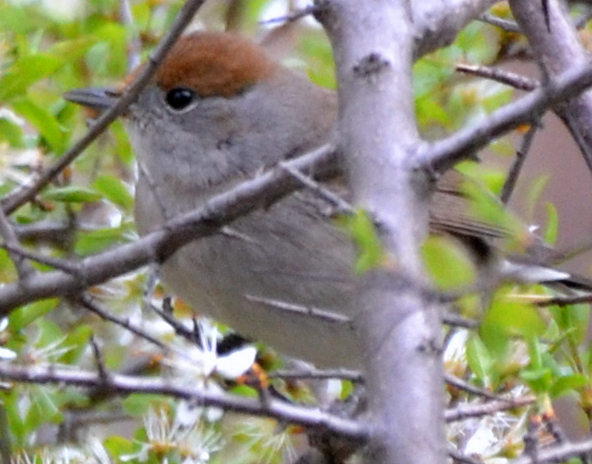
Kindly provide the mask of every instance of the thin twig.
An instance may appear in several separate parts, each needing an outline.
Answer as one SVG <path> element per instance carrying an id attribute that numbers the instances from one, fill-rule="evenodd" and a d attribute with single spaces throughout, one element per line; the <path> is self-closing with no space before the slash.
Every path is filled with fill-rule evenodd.
<path id="1" fill-rule="evenodd" d="M 277 23 L 284 23 L 293 22 L 300 19 L 305 16 L 313 14 L 318 7 L 315 5 L 310 5 L 301 9 L 297 9 L 288 15 L 282 16 L 277 17 L 262 21 L 259 22 L 260 25 L 267 25 Z"/>
<path id="2" fill-rule="evenodd" d="M 569 131 L 573 139 L 584 157 L 589 169 L 592 170 L 592 147 L 585 137 L 582 133 L 581 123 L 579 125 L 576 117 L 575 119 L 571 113 L 563 111 L 557 111 L 556 113 Z"/>
<path id="3" fill-rule="evenodd" d="M 129 73 L 141 64 L 141 41 L 138 33 L 138 29 L 135 23 L 131 7 L 129 0 L 120 0 L 120 14 L 121 22 L 125 25 L 127 29 L 132 31 L 131 37 L 127 40 L 127 67 Z"/>
<path id="4" fill-rule="evenodd" d="M 150 303 L 149 308 L 162 318 L 165 322 L 171 326 L 175 332 L 175 334 L 180 336 L 193 343 L 195 343 L 197 337 L 193 329 L 187 328 L 184 324 L 179 321 L 173 316 L 172 311 L 163 310 L 159 309 L 156 305 Z"/>
<path id="5" fill-rule="evenodd" d="M 69 260 L 51 257 L 34 252 L 18 246 L 4 244 L 0 244 L 0 248 L 6 249 L 9 252 L 16 254 L 33 261 L 55 268 L 73 275 L 75 275 L 80 271 L 74 259 Z"/>
<path id="6" fill-rule="evenodd" d="M 75 224 L 70 221 L 67 223 L 56 222 L 49 220 L 44 220 L 29 224 L 17 224 L 13 227 L 17 235 L 21 241 L 38 241 L 51 243 L 61 247 L 70 241 L 74 233 L 74 228 Z M 92 230 L 92 227 L 78 226 L 77 230 L 82 231 Z"/>
<path id="7" fill-rule="evenodd" d="M 442 318 L 442 322 L 447 325 L 458 327 L 461 327 L 469 329 L 475 329 L 479 327 L 479 321 L 472 319 L 465 318 L 449 311 L 448 311 L 443 314 Z"/>
<path id="8" fill-rule="evenodd" d="M 475 417 L 480 417 L 511 409 L 528 406 L 536 401 L 535 396 L 526 396 L 526 397 L 504 400 L 493 401 L 480 404 L 467 404 L 458 406 L 445 412 L 445 419 L 448 423 Z"/>
<path id="9" fill-rule="evenodd" d="M 531 91 L 535 89 L 541 85 L 537 80 L 515 73 L 498 68 L 487 66 L 461 63 L 456 65 L 456 70 L 467 74 L 488 79 L 508 85 L 518 90 Z"/>
<path id="10" fill-rule="evenodd" d="M 586 303 L 592 303 L 592 294 L 588 293 L 586 295 L 551 297 L 537 296 L 532 298 L 528 298 L 529 302 L 539 307 L 560 306 L 567 306 L 575 304 Z"/>
<path id="11" fill-rule="evenodd" d="M 500 18 L 489 13 L 483 13 L 478 19 L 481 21 L 500 28 L 508 32 L 521 33 L 521 30 L 519 26 L 516 22 L 511 21 Z"/>
<path id="12" fill-rule="evenodd" d="M 301 315 L 305 317 L 317 318 L 321 320 L 339 324 L 351 324 L 352 320 L 348 317 L 341 314 L 325 310 L 318 308 L 290 303 L 284 301 L 268 298 L 260 297 L 246 294 L 245 298 L 249 301 L 263 304 L 271 308 L 287 312 Z"/>
<path id="13" fill-rule="evenodd" d="M 507 205 L 515 188 L 519 176 L 526 160 L 526 158 L 540 124 L 538 120 L 532 123 L 524 136 L 518 149 L 515 155 L 514 160 L 511 166 L 507 177 L 500 193 L 500 200 L 502 204 Z"/>
<path id="14" fill-rule="evenodd" d="M 301 183 L 301 184 L 317 194 L 321 198 L 325 200 L 335 208 L 337 213 L 350 215 L 354 212 L 353 207 L 346 201 L 330 190 L 320 184 L 313 179 L 289 165 L 285 163 L 281 163 L 278 165 Z"/>
<path id="15" fill-rule="evenodd" d="M 556 442 L 559 444 L 567 443 L 568 439 L 559 422 L 557 418 L 554 414 L 549 415 L 545 413 L 542 417 L 543 423 L 547 432 L 552 435 Z"/>
<path id="16" fill-rule="evenodd" d="M 111 313 L 105 308 L 101 307 L 94 299 L 87 295 L 83 295 L 76 300 L 88 310 L 96 314 L 103 319 L 111 322 L 120 326 L 141 338 L 146 340 L 164 350 L 168 349 L 167 345 L 138 327 L 130 323 L 128 319 L 119 318 Z"/>
<path id="17" fill-rule="evenodd" d="M 96 363 L 97 367 L 98 374 L 103 384 L 107 382 L 109 378 L 109 374 L 105 364 L 104 359 L 97 343 L 93 334 L 90 338 L 90 343 Z"/>
<path id="18" fill-rule="evenodd" d="M 541 427 L 541 423 L 538 417 L 529 417 L 526 434 L 523 439 L 524 443 L 524 449 L 523 454 L 528 457 L 533 464 L 538 464 L 538 445 L 539 441 L 538 438 Z"/>
<path id="19" fill-rule="evenodd" d="M 446 383 L 453 387 L 466 392 L 472 394 L 483 397 L 493 400 L 500 401 L 512 401 L 511 399 L 507 399 L 493 393 L 489 391 L 479 388 L 469 384 L 461 379 L 450 374 L 445 374 L 445 379 Z"/>
<path id="20" fill-rule="evenodd" d="M 312 379 L 316 380 L 329 379 L 335 379 L 348 380 L 356 383 L 363 382 L 363 375 L 359 372 L 345 369 L 325 370 L 310 369 L 306 370 L 300 368 L 296 370 L 278 370 L 269 374 L 269 378 L 294 379 Z"/>

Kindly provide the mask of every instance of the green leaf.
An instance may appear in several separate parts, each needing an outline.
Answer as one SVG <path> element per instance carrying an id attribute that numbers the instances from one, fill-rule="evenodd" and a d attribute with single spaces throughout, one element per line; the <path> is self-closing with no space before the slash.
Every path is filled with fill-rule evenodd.
<path id="1" fill-rule="evenodd" d="M 555 244 L 557 239 L 559 223 L 557 210 L 552 203 L 546 203 L 547 217 L 547 223 L 544 236 L 547 243 L 551 245 Z"/>
<path id="2" fill-rule="evenodd" d="M 584 388 L 587 384 L 588 380 L 586 376 L 582 374 L 570 374 L 572 375 L 561 376 L 552 386 L 550 392 L 552 399 L 555 399 L 563 395 L 568 393 L 573 390 L 578 390 Z"/>
<path id="3" fill-rule="evenodd" d="M 11 434 L 15 439 L 17 446 L 25 446 L 27 444 L 27 439 L 28 435 L 31 431 L 27 429 L 24 420 L 23 408 L 21 394 L 22 394 L 17 387 L 8 391 L 2 391 L 2 401 L 5 408 L 8 419 Z"/>
<path id="4" fill-rule="evenodd" d="M 64 133 L 56 119 L 50 112 L 36 104 L 28 98 L 15 100 L 12 104 L 14 111 L 23 117 L 33 126 L 34 126 L 45 139 L 54 152 L 61 152 L 64 148 Z"/>
<path id="5" fill-rule="evenodd" d="M 151 394 L 143 394 L 140 393 L 136 394 L 131 394 L 123 400 L 123 407 L 126 412 L 132 416 L 139 417 L 145 414 L 151 407 L 156 409 L 156 405 L 163 403 L 164 404 L 168 404 L 169 398 L 163 395 Z"/>
<path id="6" fill-rule="evenodd" d="M 67 186 L 65 187 L 60 187 L 49 189 L 43 192 L 42 196 L 44 199 L 69 203 L 92 202 L 100 200 L 102 196 L 100 193 L 94 190 L 78 186 Z"/>
<path id="7" fill-rule="evenodd" d="M 522 371 L 520 376 L 526 381 L 531 389 L 538 394 L 548 393 L 551 388 L 553 377 L 553 375 L 550 369 L 542 368 L 538 369 L 526 369 Z"/>
<path id="8" fill-rule="evenodd" d="M 354 214 L 344 217 L 343 221 L 345 226 L 350 233 L 357 247 L 358 253 L 358 257 L 354 268 L 357 273 L 363 273 L 376 268 L 384 264 L 385 258 L 385 253 L 373 223 L 367 213 L 362 210 L 357 210 Z"/>
<path id="9" fill-rule="evenodd" d="M 58 299 L 49 299 L 45 300 L 41 300 L 19 308 L 11 313 L 9 317 L 9 326 L 12 332 L 17 332 L 27 326 L 38 318 L 44 315 L 56 307 L 60 300 Z"/>
<path id="10" fill-rule="evenodd" d="M 63 329 L 55 322 L 47 318 L 40 318 L 36 320 L 36 326 L 39 333 L 36 341 L 35 346 L 41 348 L 45 348 L 51 345 L 55 347 L 59 346 L 63 347 L 64 333 Z M 55 357 L 51 361 L 55 361 Z"/>
<path id="11" fill-rule="evenodd" d="M 446 127 L 451 127 L 451 121 L 449 113 L 445 109 L 444 107 L 432 98 L 418 98 L 416 101 L 416 110 L 417 118 L 423 128 L 431 124 L 437 124 Z"/>
<path id="12" fill-rule="evenodd" d="M 63 418 L 63 414 L 60 409 L 59 395 L 54 394 L 52 390 L 44 387 L 36 385 L 37 386 L 30 387 L 35 391 L 31 393 L 34 400 L 25 418 L 25 424 L 28 430 L 32 431 L 38 428 L 42 425 L 49 422 L 60 423 Z"/>
<path id="13" fill-rule="evenodd" d="M 513 93 L 511 89 L 509 89 L 501 84 L 491 84 L 490 96 L 489 95 L 482 99 L 483 106 L 487 113 L 490 113 L 511 101 Z"/>
<path id="14" fill-rule="evenodd" d="M 557 393 L 563 393 L 572 387 L 569 385 L 576 385 L 580 381 L 575 377 L 568 379 L 566 378 L 565 382 L 559 382 L 555 380 L 561 376 L 561 368 L 549 352 L 547 347 L 540 342 L 534 337 L 530 337 L 527 341 L 528 349 L 530 357 L 530 363 L 527 368 L 522 371 L 520 375 L 528 384 L 533 391 L 538 394 L 550 394 L 554 391 Z M 587 379 L 584 378 L 584 384 Z"/>
<path id="15" fill-rule="evenodd" d="M 60 42 L 53 46 L 49 51 L 23 55 L 12 64 L 0 80 L 0 101 L 8 101 L 26 94 L 28 88 L 33 84 L 52 75 L 59 69 L 68 63 L 74 61 L 84 54 L 89 46 L 97 40 L 89 36 L 81 39 Z"/>
<path id="16" fill-rule="evenodd" d="M 87 349 L 89 340 L 93 333 L 93 330 L 87 325 L 81 325 L 70 331 L 63 342 L 62 345 L 69 350 L 57 359 L 58 362 L 68 364 L 74 364 L 77 362 Z"/>
<path id="17" fill-rule="evenodd" d="M 130 225 L 123 224 L 121 227 L 101 229 L 89 232 L 81 232 L 75 246 L 75 250 L 76 254 L 84 256 L 98 252 L 115 245 L 120 244 L 124 241 L 128 241 L 129 237 L 127 235 L 130 229 Z"/>
<path id="18" fill-rule="evenodd" d="M 11 147 L 22 147 L 23 143 L 23 132 L 20 126 L 5 118 L 0 118 L 0 141 L 7 141 Z"/>
<path id="19" fill-rule="evenodd" d="M 429 236 L 422 248 L 422 252 L 427 269 L 429 273 L 438 287 L 444 289 L 449 289 L 466 285 L 475 282 L 475 269 L 473 263 L 466 251 L 466 248 L 451 238 L 439 235 L 439 236 Z"/>
<path id="20" fill-rule="evenodd" d="M 130 454 L 137 452 L 140 445 L 120 436 L 115 435 L 105 439 L 103 443 L 105 447 L 112 457 L 119 458 L 122 456 Z"/>
<path id="21" fill-rule="evenodd" d="M 114 176 L 109 175 L 105 175 L 97 178 L 93 186 L 106 197 L 111 202 L 127 210 L 131 210 L 135 201 L 129 190 L 125 185 L 122 180 Z"/>
<path id="22" fill-rule="evenodd" d="M 471 369 L 483 385 L 491 385 L 492 383 L 493 369 L 495 365 L 495 361 L 487 347 L 477 335 L 472 335 L 467 342 L 467 361 Z"/>
<path id="23" fill-rule="evenodd" d="M 546 324 L 538 312 L 531 306 L 520 301 L 517 301 L 509 295 L 508 290 L 502 289 L 495 294 L 490 307 L 484 318 L 480 328 L 480 334 L 484 342 L 492 353 L 494 353 L 501 358 L 506 354 L 509 342 L 512 337 L 522 337 L 528 339 L 542 335 L 546 329 Z"/>
<path id="24" fill-rule="evenodd" d="M 498 197 L 483 185 L 485 183 L 474 174 L 479 170 L 473 166 L 476 163 L 468 162 L 457 166 L 459 171 L 468 176 L 460 186 L 462 193 L 466 196 L 469 201 L 468 206 L 468 213 L 476 219 L 497 228 L 505 230 L 511 235 L 520 236 L 523 229 L 522 223 L 515 218 L 500 202 Z M 503 177 L 492 174 L 484 177 L 495 187 L 501 189 L 502 182 Z"/>
<path id="25" fill-rule="evenodd" d="M 40 53 L 34 55 L 24 56 L 14 63 L 0 80 L 0 101 L 7 101 L 16 97 L 20 97 L 26 93 L 29 86 L 38 81 L 49 76 L 64 64 L 58 58 L 50 54 L 44 53 Z"/>
<path id="26" fill-rule="evenodd" d="M 575 304 L 566 306 L 554 306 L 549 309 L 554 321 L 559 328 L 562 337 L 568 337 L 576 347 L 585 341 L 586 337 L 590 314 L 590 305 L 586 304 Z"/>

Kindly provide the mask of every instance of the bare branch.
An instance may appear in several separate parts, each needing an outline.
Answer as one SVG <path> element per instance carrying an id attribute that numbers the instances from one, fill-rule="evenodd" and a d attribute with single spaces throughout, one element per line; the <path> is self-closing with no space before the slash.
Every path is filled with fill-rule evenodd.
<path id="1" fill-rule="evenodd" d="M 263 298 L 248 294 L 244 295 L 246 300 L 263 304 L 278 311 L 282 311 L 301 315 L 305 317 L 321 320 L 337 324 L 344 324 L 351 325 L 352 321 L 350 318 L 340 313 L 337 313 L 313 307 L 308 307 L 287 302 L 268 298 Z"/>
<path id="2" fill-rule="evenodd" d="M 128 40 L 127 49 L 127 55 L 128 61 L 127 66 L 128 72 L 130 72 L 141 64 L 141 41 L 138 33 L 138 29 L 135 23 L 130 3 L 130 0 L 120 0 L 120 15 L 122 23 L 127 26 L 128 30 L 133 32 Z"/>
<path id="3" fill-rule="evenodd" d="M 162 342 L 135 325 L 131 324 L 129 320 L 120 318 L 111 313 L 105 308 L 101 307 L 94 299 L 87 295 L 83 295 L 77 300 L 80 304 L 90 311 L 96 314 L 104 320 L 111 322 L 124 328 L 137 336 L 146 340 L 164 350 L 168 349 L 167 345 Z"/>
<path id="4" fill-rule="evenodd" d="M 479 327 L 479 321 L 472 319 L 465 318 L 449 311 L 443 313 L 442 320 L 443 323 L 451 326 L 467 328 L 468 329 L 475 329 Z"/>
<path id="5" fill-rule="evenodd" d="M 525 76 L 498 68 L 486 66 L 466 64 L 462 63 L 456 65 L 456 70 L 471 75 L 481 77 L 508 85 L 519 90 L 531 91 L 537 88 L 541 84 L 537 81 Z"/>
<path id="6" fill-rule="evenodd" d="M 306 370 L 299 367 L 297 370 L 292 370 L 288 371 L 284 370 L 279 370 L 275 371 L 269 375 L 269 378 L 296 379 L 313 379 L 317 380 L 322 379 L 338 379 L 347 380 L 358 383 L 363 381 L 363 377 L 360 372 L 343 369 L 327 370 L 319 370 L 312 368 Z"/>
<path id="7" fill-rule="evenodd" d="M 485 13 L 478 17 L 480 21 L 481 21 L 500 28 L 507 32 L 521 33 L 520 28 L 516 22 L 510 21 L 493 15 L 488 13 Z"/>
<path id="8" fill-rule="evenodd" d="M 556 0 L 545 1 L 546 11 L 541 10 L 541 0 L 512 0 L 510 4 L 513 14 L 528 39 L 534 55 L 541 66 L 544 75 L 552 79 L 576 67 L 584 66 L 589 63 L 589 54 L 581 42 L 566 5 L 564 1 Z M 557 102 L 562 104 L 554 108 L 555 112 L 563 119 L 579 147 L 590 170 L 592 171 L 592 92 L 587 92 L 564 102 Z"/>
<path id="9" fill-rule="evenodd" d="M 50 243 L 62 247 L 72 239 L 75 231 L 75 224 L 71 221 L 64 223 L 60 223 L 49 220 L 44 220 L 28 224 L 14 224 L 14 230 L 21 241 L 38 241 Z M 78 230 L 89 230 L 84 225 L 78 226 Z"/>
<path id="10" fill-rule="evenodd" d="M 314 13 L 317 6 L 315 5 L 308 5 L 303 8 L 294 10 L 290 14 L 282 16 L 276 17 L 266 20 L 259 22 L 263 25 L 268 25 L 278 23 L 287 23 L 296 21 L 306 16 L 310 15 Z"/>
<path id="11" fill-rule="evenodd" d="M 455 39 L 458 32 L 496 2 L 495 0 L 448 0 L 443 2 L 437 1 L 408 2 L 412 24 L 414 28 L 415 43 L 413 55 L 416 59 L 430 52 L 450 44 Z"/>
<path id="12" fill-rule="evenodd" d="M 507 205 L 514 190 L 520 173 L 526 160 L 526 157 L 529 151 L 537 131 L 540 126 L 540 121 L 533 121 L 523 138 L 517 151 L 509 172 L 500 194 L 500 201 L 505 205 Z"/>
<path id="13" fill-rule="evenodd" d="M 22 257 L 63 271 L 72 274 L 77 274 L 78 269 L 75 263 L 76 261 L 57 258 L 34 252 L 28 250 L 19 246 L 3 244 L 0 247 L 10 252 L 14 255 L 18 255 Z"/>
<path id="14" fill-rule="evenodd" d="M 243 397 L 199 389 L 189 383 L 184 385 L 178 380 L 129 376 L 113 373 L 103 378 L 100 374 L 81 370 L 61 369 L 55 367 L 27 366 L 19 366 L 0 362 L 0 379 L 39 384 L 56 383 L 64 383 L 72 386 L 87 387 L 102 387 L 119 394 L 140 393 L 162 394 L 173 397 L 196 401 L 199 405 L 218 407 L 228 411 L 275 418 L 282 421 L 319 429 L 327 429 L 352 439 L 364 441 L 368 433 L 366 427 L 358 421 L 349 420 L 315 409 L 291 404 L 272 398 L 264 405 L 257 399 Z"/>
<path id="15" fill-rule="evenodd" d="M 519 398 L 498 400 L 480 404 L 466 404 L 458 406 L 445 412 L 445 418 L 447 423 L 466 419 L 474 417 L 480 417 L 515 408 L 527 406 L 534 403 L 537 399 L 533 396 L 525 396 L 527 397 Z"/>
<path id="16" fill-rule="evenodd" d="M 320 184 L 310 177 L 291 167 L 285 163 L 280 163 L 280 167 L 284 169 L 296 179 L 305 187 L 316 193 L 319 197 L 324 199 L 335 208 L 337 213 L 344 214 L 353 214 L 353 208 L 348 202 Z"/>
<path id="17" fill-rule="evenodd" d="M 503 400 L 505 399 L 495 394 L 490 391 L 479 388 L 472 385 L 459 378 L 454 376 L 450 374 L 445 374 L 445 380 L 447 384 L 453 387 L 471 394 L 484 397 L 493 400 Z"/>
<path id="18" fill-rule="evenodd" d="M 592 294 L 585 294 L 583 295 L 574 296 L 556 297 L 546 297 L 538 295 L 536 297 L 529 299 L 531 303 L 539 307 L 560 306 L 567 306 L 575 304 L 586 303 L 592 303 Z"/>
<path id="19" fill-rule="evenodd" d="M 588 440 L 580 443 L 569 443 L 558 446 L 540 450 L 537 454 L 537 463 L 542 464 L 558 462 L 564 462 L 573 457 L 576 457 L 587 454 L 592 452 L 592 440 Z M 521 456 L 521 457 L 510 462 L 510 464 L 534 464 L 529 456 Z"/>

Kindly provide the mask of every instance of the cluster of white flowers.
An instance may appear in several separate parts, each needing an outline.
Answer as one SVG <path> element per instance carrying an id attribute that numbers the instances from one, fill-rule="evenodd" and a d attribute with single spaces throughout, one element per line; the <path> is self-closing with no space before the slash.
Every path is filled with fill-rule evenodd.
<path id="1" fill-rule="evenodd" d="M 152 452 L 159 456 L 165 456 L 161 462 L 168 464 L 167 454 L 173 454 L 180 457 L 181 464 L 205 464 L 210 460 L 211 454 L 219 450 L 221 446 L 221 436 L 216 432 L 205 421 L 197 421 L 192 425 L 188 427 L 180 420 L 179 415 L 175 415 L 172 422 L 164 409 L 156 410 L 151 408 L 146 415 L 144 422 L 146 434 L 146 441 L 141 443 L 139 452 L 119 457 L 124 462 L 135 460 L 142 462 L 148 461 Z"/>
<path id="2" fill-rule="evenodd" d="M 511 459 L 504 456 L 506 452 L 522 446 L 528 419 L 528 412 L 526 407 L 520 414 L 515 411 L 499 411 L 493 414 L 475 418 L 467 419 L 449 424 L 447 428 L 447 437 L 450 444 L 465 456 L 477 457 L 479 461 L 489 464 L 507 464 Z M 465 330 L 458 330 L 448 342 L 444 355 L 445 365 L 453 371 L 465 372 L 468 365 L 466 357 L 466 346 L 471 332 Z M 524 385 L 519 384 L 503 394 L 503 398 L 512 399 L 522 398 L 529 393 Z M 513 353 L 516 362 L 523 365 L 528 362 L 528 357 L 523 347 L 517 345 Z M 454 405 L 460 407 L 480 404 L 484 401 L 478 397 Z"/>

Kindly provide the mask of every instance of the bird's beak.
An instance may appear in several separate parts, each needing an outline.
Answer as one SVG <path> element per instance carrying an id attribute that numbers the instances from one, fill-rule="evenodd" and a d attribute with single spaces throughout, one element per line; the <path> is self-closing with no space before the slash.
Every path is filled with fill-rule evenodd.
<path id="1" fill-rule="evenodd" d="M 76 89 L 66 92 L 63 96 L 65 100 L 75 103 L 100 112 L 104 111 L 113 106 L 120 96 L 120 92 L 112 88 L 97 88 L 90 87 L 88 88 L 84 88 Z"/>

